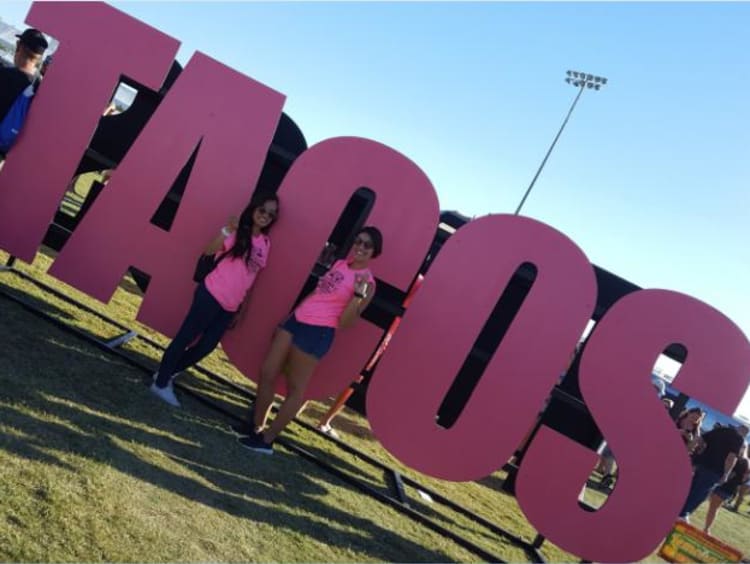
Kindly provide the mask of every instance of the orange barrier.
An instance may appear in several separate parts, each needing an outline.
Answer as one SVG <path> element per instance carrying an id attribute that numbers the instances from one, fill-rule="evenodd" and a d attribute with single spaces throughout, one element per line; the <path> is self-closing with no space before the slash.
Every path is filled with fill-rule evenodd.
<path id="1" fill-rule="evenodd" d="M 678 521 L 663 543 L 658 555 L 669 562 L 678 563 L 699 562 L 703 563 L 740 562 L 743 556 L 741 552 L 706 533 L 682 521 Z"/>

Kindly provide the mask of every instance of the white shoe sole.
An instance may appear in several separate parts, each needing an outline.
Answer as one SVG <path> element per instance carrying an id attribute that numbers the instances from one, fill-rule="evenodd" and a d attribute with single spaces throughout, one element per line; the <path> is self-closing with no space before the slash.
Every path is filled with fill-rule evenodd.
<path id="1" fill-rule="evenodd" d="M 158 398 L 169 405 L 177 408 L 181 407 L 179 401 L 175 398 L 172 392 L 172 397 L 165 395 L 164 390 L 167 390 L 169 388 L 158 388 L 155 383 L 149 387 L 149 391 Z"/>
<path id="2" fill-rule="evenodd" d="M 243 444 L 238 438 L 237 442 L 244 448 L 248 450 L 250 450 L 256 453 L 266 455 L 273 455 L 274 452 L 273 449 L 266 449 L 254 447 Z"/>

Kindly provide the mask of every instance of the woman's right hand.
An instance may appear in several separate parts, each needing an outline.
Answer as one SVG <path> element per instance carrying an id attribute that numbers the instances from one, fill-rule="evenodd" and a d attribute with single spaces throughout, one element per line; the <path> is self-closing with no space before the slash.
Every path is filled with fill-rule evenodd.
<path id="1" fill-rule="evenodd" d="M 231 233 L 237 230 L 239 226 L 239 219 L 235 216 L 230 216 L 227 221 L 227 227 Z"/>
<path id="2" fill-rule="evenodd" d="M 354 292 L 355 296 L 359 295 L 365 298 L 368 296 L 369 289 L 369 285 L 367 280 L 364 276 L 360 275 L 356 275 L 355 279 L 354 288 Z"/>

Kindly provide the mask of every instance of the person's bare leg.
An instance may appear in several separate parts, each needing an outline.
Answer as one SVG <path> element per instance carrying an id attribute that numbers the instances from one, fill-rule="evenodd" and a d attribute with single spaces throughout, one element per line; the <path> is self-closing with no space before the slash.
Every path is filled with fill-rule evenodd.
<path id="1" fill-rule="evenodd" d="M 286 376 L 287 386 L 287 393 L 271 425 L 263 433 L 263 440 L 267 443 L 271 443 L 283 430 L 296 415 L 304 403 L 304 392 L 318 362 L 317 358 L 303 352 L 293 345 L 288 356 L 289 364 Z"/>
<path id="2" fill-rule="evenodd" d="M 337 402 L 333 405 L 331 407 L 321 419 L 318 424 L 318 427 L 329 427 L 333 419 L 343 410 L 345 402 L 346 402 L 353 392 L 352 388 L 347 388 L 339 397 L 344 396 L 342 402 L 338 404 L 338 399 L 337 397 Z"/>
<path id="3" fill-rule="evenodd" d="M 715 494 L 711 494 L 709 498 L 709 505 L 707 510 L 704 528 L 704 532 L 710 535 L 710 529 L 715 519 L 718 510 L 722 503 L 722 498 Z"/>
<path id="4" fill-rule="evenodd" d="M 737 493 L 736 500 L 733 507 L 735 511 L 739 511 L 740 506 L 743 501 L 745 496 L 750 489 L 750 485 L 742 484 L 739 488 Z"/>
<path id="5" fill-rule="evenodd" d="M 256 431 L 264 427 L 275 395 L 275 382 L 291 349 L 292 337 L 291 333 L 279 328 L 273 338 L 270 348 L 262 365 L 256 395 L 254 407 L 254 418 L 252 422 Z"/>
<path id="6" fill-rule="evenodd" d="M 339 394 L 324 416 L 320 420 L 318 424 L 319 427 L 323 427 L 330 426 L 332 421 L 342 410 L 346 402 L 353 393 L 355 389 L 350 385 Z M 363 378 L 360 376 L 358 381 L 361 382 Z"/>

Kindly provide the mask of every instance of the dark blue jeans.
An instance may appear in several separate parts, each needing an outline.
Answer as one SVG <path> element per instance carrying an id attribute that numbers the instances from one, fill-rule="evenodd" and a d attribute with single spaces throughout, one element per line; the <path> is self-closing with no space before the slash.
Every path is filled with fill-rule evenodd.
<path id="1" fill-rule="evenodd" d="M 706 468 L 697 464 L 694 468 L 694 472 L 687 499 L 680 513 L 681 518 L 690 515 L 699 505 L 705 501 L 713 489 L 721 480 L 722 474 Z"/>
<path id="2" fill-rule="evenodd" d="M 223 335 L 226 331 L 235 313 L 224 310 L 202 283 L 196 289 L 193 301 L 186 317 L 177 333 L 163 355 L 156 382 L 157 386 L 162 388 L 168 385 L 171 376 L 197 363 L 215 349 Z M 199 336 L 199 341 L 192 346 L 188 346 Z"/>

